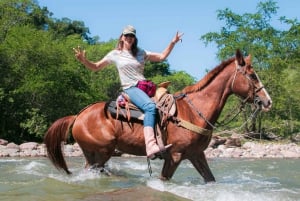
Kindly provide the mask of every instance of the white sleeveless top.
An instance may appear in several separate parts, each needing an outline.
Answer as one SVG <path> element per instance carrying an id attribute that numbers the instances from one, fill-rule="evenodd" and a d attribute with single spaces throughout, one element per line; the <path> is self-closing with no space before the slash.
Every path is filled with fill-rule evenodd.
<path id="1" fill-rule="evenodd" d="M 121 84 L 123 89 L 126 89 L 137 85 L 137 82 L 141 80 L 145 80 L 144 73 L 144 66 L 147 56 L 147 52 L 141 49 L 138 49 L 138 52 L 136 57 L 132 57 L 134 56 L 128 51 L 124 50 L 113 50 L 107 54 L 104 58 L 107 62 L 111 64 L 115 64 L 119 73 Z"/>

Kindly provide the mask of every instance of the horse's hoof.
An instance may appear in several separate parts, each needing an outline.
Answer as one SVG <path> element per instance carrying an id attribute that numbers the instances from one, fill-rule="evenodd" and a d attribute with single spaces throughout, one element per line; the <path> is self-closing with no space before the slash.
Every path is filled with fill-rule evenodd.
<path id="1" fill-rule="evenodd" d="M 92 171 L 92 172 L 100 174 L 101 173 L 107 175 L 105 176 L 110 176 L 112 175 L 109 170 L 104 167 L 100 166 L 98 165 L 100 164 L 95 163 L 97 164 L 94 164 L 88 168 L 88 171 Z"/>

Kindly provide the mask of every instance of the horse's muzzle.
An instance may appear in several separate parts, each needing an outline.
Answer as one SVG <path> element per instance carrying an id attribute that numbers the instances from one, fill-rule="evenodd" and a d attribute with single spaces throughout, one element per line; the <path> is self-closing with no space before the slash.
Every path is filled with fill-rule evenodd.
<path id="1" fill-rule="evenodd" d="M 254 104 L 257 106 L 261 107 L 262 109 L 262 111 L 266 112 L 270 110 L 272 106 L 272 100 L 268 99 L 267 98 L 263 99 L 258 96 L 256 96 L 254 100 Z"/>

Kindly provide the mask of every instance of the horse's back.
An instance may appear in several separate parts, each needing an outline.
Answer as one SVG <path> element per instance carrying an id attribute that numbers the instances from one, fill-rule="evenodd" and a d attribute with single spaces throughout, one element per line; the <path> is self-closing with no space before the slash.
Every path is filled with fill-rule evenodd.
<path id="1" fill-rule="evenodd" d="M 97 102 L 97 103 L 90 105 L 85 108 L 79 113 L 75 122 L 73 126 L 72 133 L 74 138 L 83 149 L 97 150 L 110 149 L 118 148 L 121 151 L 132 154 L 140 155 L 140 154 L 144 155 L 144 141 L 142 133 L 143 133 L 143 127 L 141 123 L 124 121 L 115 119 L 107 110 L 108 102 Z"/>

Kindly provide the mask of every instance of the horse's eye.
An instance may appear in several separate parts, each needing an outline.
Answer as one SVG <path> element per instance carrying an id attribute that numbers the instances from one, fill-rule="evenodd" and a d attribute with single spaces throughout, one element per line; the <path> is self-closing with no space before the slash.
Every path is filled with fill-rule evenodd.
<path id="1" fill-rule="evenodd" d="M 253 73 L 249 75 L 252 80 L 257 80 L 257 77 L 255 73 Z"/>

